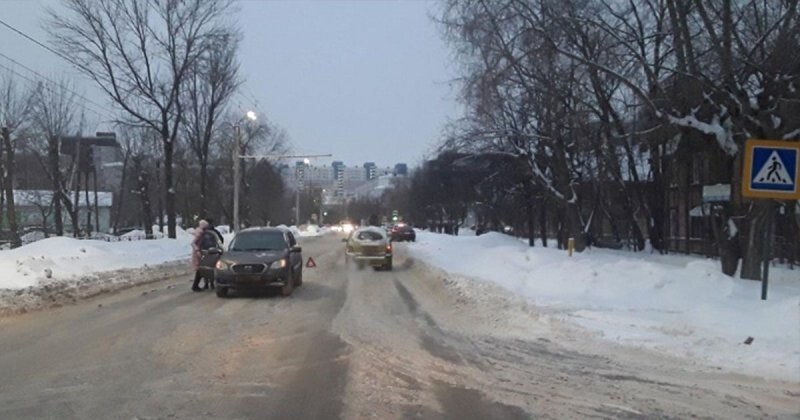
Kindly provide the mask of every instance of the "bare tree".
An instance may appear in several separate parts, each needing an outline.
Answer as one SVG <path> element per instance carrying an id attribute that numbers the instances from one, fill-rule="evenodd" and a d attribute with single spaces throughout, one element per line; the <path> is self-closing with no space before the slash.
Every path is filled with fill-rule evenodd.
<path id="1" fill-rule="evenodd" d="M 176 238 L 175 193 L 173 183 L 173 157 L 185 108 L 181 100 L 181 90 L 201 56 L 219 40 L 230 32 L 225 19 L 231 10 L 232 0 L 203 0 L 131 2 L 112 0 L 63 0 L 67 13 L 50 10 L 46 28 L 54 46 L 80 70 L 97 84 L 125 114 L 132 123 L 148 127 L 159 134 L 164 168 L 164 191 L 169 237 Z"/>
<path id="2" fill-rule="evenodd" d="M 10 73 L 0 74 L 0 135 L 2 155 L 2 182 L 6 205 L 6 216 L 11 237 L 11 247 L 17 247 L 21 245 L 21 241 L 18 229 L 16 210 L 14 196 L 15 156 L 19 137 L 25 136 L 24 132 L 27 124 L 31 107 L 31 92 L 19 88 L 20 84 Z"/>
<path id="3" fill-rule="evenodd" d="M 123 153 L 129 162 L 132 178 L 131 193 L 138 198 L 141 210 L 139 220 L 144 229 L 147 238 L 154 238 L 153 227 L 155 219 L 152 200 L 152 174 L 157 170 L 154 159 L 157 153 L 158 133 L 148 128 L 129 128 L 123 131 L 124 136 L 121 143 Z M 127 177 L 121 181 L 122 186 L 126 185 Z"/>
<path id="4" fill-rule="evenodd" d="M 207 202 L 208 190 L 208 165 L 213 148 L 212 142 L 219 141 L 223 136 L 224 127 L 220 127 L 219 124 L 227 111 L 228 104 L 241 83 L 236 58 L 239 40 L 238 34 L 232 33 L 214 40 L 212 46 L 201 55 L 186 81 L 185 96 L 186 111 L 183 121 L 184 136 L 191 151 L 199 163 L 200 187 L 200 215 L 207 215 L 209 210 Z"/>
<path id="5" fill-rule="evenodd" d="M 696 148 L 723 152 L 731 162 L 732 197 L 728 216 L 713 218 L 724 273 L 734 274 L 742 250 L 742 277 L 760 278 L 759 263 L 764 259 L 768 216 L 776 210 L 773 201 L 745 203 L 740 196 L 743 141 L 748 138 L 797 139 L 800 135 L 798 54 L 785 54 L 798 49 L 797 31 L 800 24 L 797 1 L 782 2 L 711 0 L 550 1 L 544 0 L 455 0 L 445 4 L 441 22 L 463 65 L 463 98 L 467 106 L 466 129 L 450 143 L 459 151 L 527 156 L 533 182 L 548 191 L 550 199 L 560 204 L 570 235 L 579 224 L 588 232 L 596 209 L 616 224 L 620 217 L 613 207 L 621 207 L 629 230 L 641 247 L 640 219 L 648 223 L 650 239 L 660 243 L 656 220 L 663 217 L 658 209 L 664 186 L 661 161 L 674 158 L 665 155 L 665 144 L 672 136 L 702 144 Z M 588 180 L 601 187 L 580 196 L 574 187 Z M 646 179 L 654 193 L 645 194 L 637 187 Z M 582 220 L 588 204 L 591 210 L 588 220 Z"/>
<path id="6" fill-rule="evenodd" d="M 61 141 L 62 137 L 79 132 L 81 124 L 81 116 L 76 97 L 70 83 L 66 79 L 57 83 L 41 82 L 33 98 L 33 108 L 32 119 L 36 128 L 37 135 L 29 146 L 51 183 L 53 194 L 53 215 L 56 235 L 60 236 L 64 235 L 63 212 L 63 207 L 67 208 L 69 214 L 73 216 L 73 232 L 77 234 L 77 225 L 74 225 L 77 217 L 77 203 L 73 203 L 68 194 L 66 183 L 65 169 L 72 171 L 72 168 L 62 168 L 61 159 Z"/>
<path id="7" fill-rule="evenodd" d="M 519 162 L 523 187 L 532 190 L 524 184 L 532 184 L 545 191 L 562 208 L 564 217 L 559 227 L 559 245 L 565 245 L 567 237 L 575 237 L 578 250 L 584 247 L 584 222 L 580 215 L 581 198 L 574 187 L 581 175 L 582 160 L 579 139 L 583 137 L 589 111 L 579 93 L 582 81 L 581 68 L 572 60 L 558 59 L 557 52 L 547 43 L 532 36 L 522 15 L 514 10 L 515 2 L 487 2 L 479 1 L 448 2 L 442 21 L 467 70 L 463 83 L 464 100 L 468 106 L 467 129 L 455 136 L 445 146 L 460 152 L 498 155 Z M 527 204 L 529 210 L 527 220 L 532 224 L 532 206 Z"/>

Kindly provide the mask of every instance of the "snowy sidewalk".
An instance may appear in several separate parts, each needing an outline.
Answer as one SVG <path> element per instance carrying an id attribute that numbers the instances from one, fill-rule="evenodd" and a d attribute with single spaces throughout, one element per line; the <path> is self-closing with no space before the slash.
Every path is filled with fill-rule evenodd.
<path id="1" fill-rule="evenodd" d="M 672 355 L 694 359 L 730 370 L 800 382 L 800 271 L 774 267 L 770 271 L 769 300 L 760 301 L 760 282 L 728 277 L 720 273 L 718 262 L 695 257 L 673 256 L 594 249 L 569 258 L 565 251 L 540 247 L 530 248 L 509 236 L 491 233 L 477 237 L 459 237 L 419 232 L 417 242 L 408 248 L 414 257 L 453 274 L 495 283 L 547 310 L 550 314 L 598 332 L 606 339 L 626 345 L 645 347 Z M 742 343 L 750 336 L 755 337 L 751 346 Z"/>

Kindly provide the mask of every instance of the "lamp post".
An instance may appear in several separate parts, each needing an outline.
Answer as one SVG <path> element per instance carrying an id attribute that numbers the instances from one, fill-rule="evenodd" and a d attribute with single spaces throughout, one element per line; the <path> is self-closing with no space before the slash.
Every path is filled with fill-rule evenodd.
<path id="1" fill-rule="evenodd" d="M 246 119 L 254 122 L 257 118 L 254 111 L 247 111 L 244 117 L 237 121 L 233 126 L 234 132 L 233 168 L 234 174 L 233 208 L 233 229 L 235 233 L 238 233 L 240 227 L 239 214 L 240 177 L 241 140 L 240 127 L 242 121 Z"/>
<path id="2" fill-rule="evenodd" d="M 300 218 L 299 220 L 300 210 L 299 206 L 300 200 L 300 178 L 297 181 L 296 189 L 295 212 L 295 226 L 300 226 Z M 308 158 L 304 158 L 303 162 L 307 167 L 310 163 L 310 160 Z M 304 167 L 303 177 L 305 178 L 306 173 Z"/>

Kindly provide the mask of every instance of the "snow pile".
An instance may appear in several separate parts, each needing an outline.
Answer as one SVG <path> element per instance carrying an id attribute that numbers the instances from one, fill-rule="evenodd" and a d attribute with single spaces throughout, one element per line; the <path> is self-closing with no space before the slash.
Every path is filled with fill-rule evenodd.
<path id="1" fill-rule="evenodd" d="M 302 237 L 315 237 L 324 235 L 331 232 L 331 229 L 327 227 L 321 227 L 317 225 L 310 224 L 308 225 L 302 226 L 298 229 L 298 235 Z"/>
<path id="2" fill-rule="evenodd" d="M 187 259 L 190 255 L 190 236 L 184 232 L 178 239 L 167 239 L 109 242 L 98 240 L 78 240 L 66 237 L 50 237 L 16 249 L 0 252 L 0 289 L 19 289 L 67 280 L 93 273 L 158 264 L 166 262 Z"/>
<path id="3" fill-rule="evenodd" d="M 320 227 L 317 225 L 310 225 L 293 226 L 280 225 L 276 227 L 285 229 L 289 229 L 296 237 L 317 237 L 331 232 L 331 229 L 326 227 Z"/>
<path id="4" fill-rule="evenodd" d="M 687 256 L 666 256 L 595 249 L 568 257 L 565 251 L 548 248 L 529 248 L 514 238 L 495 233 L 474 237 L 456 237 L 419 231 L 416 244 L 410 247 L 411 254 L 416 258 L 448 272 L 492 282 L 526 298 L 556 316 L 599 332 L 604 338 L 624 344 L 647 347 L 673 355 L 698 359 L 730 369 L 800 381 L 800 272 L 782 268 L 771 268 L 770 274 L 769 300 L 760 301 L 760 282 L 727 277 L 720 273 L 718 262 Z M 751 345 L 742 344 L 749 335 L 755 339 Z"/>

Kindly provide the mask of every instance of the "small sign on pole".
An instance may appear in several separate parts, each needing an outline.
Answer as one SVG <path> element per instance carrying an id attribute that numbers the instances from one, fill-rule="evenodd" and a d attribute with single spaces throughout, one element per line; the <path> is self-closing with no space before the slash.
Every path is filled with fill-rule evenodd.
<path id="1" fill-rule="evenodd" d="M 702 194 L 703 202 L 725 202 L 730 200 L 731 190 L 731 184 L 717 184 L 715 185 L 704 185 L 703 187 Z"/>
<path id="2" fill-rule="evenodd" d="M 745 144 L 744 169 L 742 175 L 742 197 L 760 199 L 791 200 L 800 199 L 800 147 L 800 142 L 794 141 L 760 140 L 750 139 Z M 764 247 L 764 258 L 762 272 L 762 288 L 761 299 L 766 301 L 767 295 L 769 268 L 769 262 L 771 258 L 774 220 L 773 210 L 771 208 L 766 225 L 766 243 Z"/>

